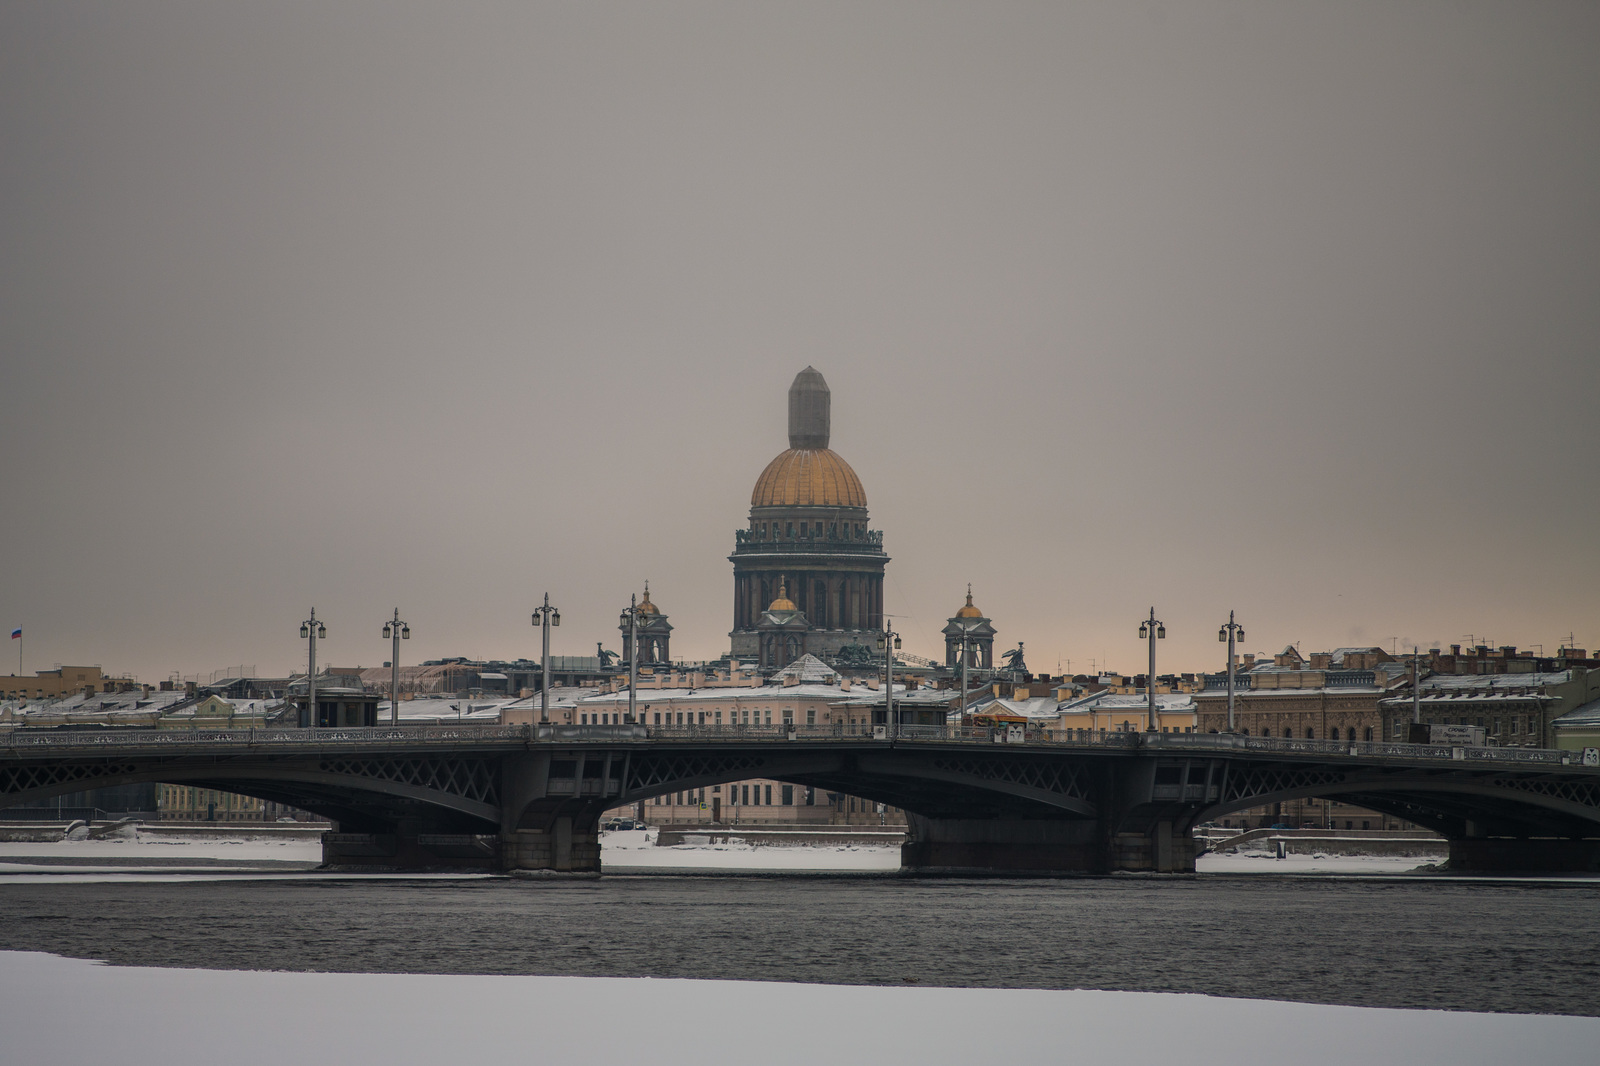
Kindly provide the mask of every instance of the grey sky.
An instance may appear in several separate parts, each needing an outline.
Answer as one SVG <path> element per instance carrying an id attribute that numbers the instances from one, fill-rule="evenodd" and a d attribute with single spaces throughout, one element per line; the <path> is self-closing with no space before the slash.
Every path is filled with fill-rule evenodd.
<path id="1" fill-rule="evenodd" d="M 1237 608 L 1253 649 L 1410 641 L 1599 644 L 1595 409 L 1600 358 L 1600 8 L 1591 3 L 1180 4 L 8 4 L 0 8 L 0 506 L 0 624 L 27 628 L 29 669 L 86 661 L 152 678 L 243 663 L 278 672 L 301 660 L 298 625 L 313 602 L 328 624 L 327 660 L 374 665 L 388 657 L 378 630 L 396 604 L 413 626 L 408 658 L 536 654 L 528 612 L 547 587 L 564 611 L 555 651 L 590 654 L 646 577 L 685 657 L 720 655 L 731 622 L 731 543 L 758 472 L 785 444 L 785 389 L 809 362 L 832 386 L 833 445 L 860 474 L 892 559 L 887 595 L 910 649 L 930 656 L 969 579 L 1005 643 L 1026 640 L 1030 665 L 1143 669 L 1136 621 L 1153 602 L 1168 627 L 1163 666 L 1214 667 L 1217 624 Z"/>

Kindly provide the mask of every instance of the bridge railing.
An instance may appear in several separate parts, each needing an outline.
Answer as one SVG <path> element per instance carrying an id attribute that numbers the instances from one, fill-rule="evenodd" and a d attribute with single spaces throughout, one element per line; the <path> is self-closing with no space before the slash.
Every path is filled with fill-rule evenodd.
<path id="1" fill-rule="evenodd" d="M 23 728 L 0 731 L 0 747 L 16 751 L 70 749 L 110 750 L 246 746 L 296 751 L 331 744 L 364 744 L 382 742 L 433 746 L 440 743 L 527 740 L 530 727 L 490 725 L 432 725 L 426 726 L 323 728 L 154 730 L 150 729 L 122 729 L 61 731 Z"/>
<path id="2" fill-rule="evenodd" d="M 331 746 L 422 746 L 524 743 L 614 743 L 619 741 L 682 740 L 698 743 L 823 742 L 993 743 L 1050 748 L 1080 748 L 1185 752 L 1238 752 L 1361 758 L 1391 758 L 1416 763 L 1461 761 L 1497 765 L 1579 765 L 1579 752 L 1549 749 L 1470 747 L 1389 742 L 1354 742 L 1205 733 L 1194 734 L 1039 728 L 1033 726 L 903 725 L 892 736 L 884 726 L 865 723 L 794 724 L 778 723 L 753 725 L 496 725 L 478 724 L 319 728 L 157 730 L 140 728 L 64 731 L 29 728 L 0 728 L 0 750 L 17 756 L 30 752 L 232 749 L 243 748 L 285 752 Z"/>

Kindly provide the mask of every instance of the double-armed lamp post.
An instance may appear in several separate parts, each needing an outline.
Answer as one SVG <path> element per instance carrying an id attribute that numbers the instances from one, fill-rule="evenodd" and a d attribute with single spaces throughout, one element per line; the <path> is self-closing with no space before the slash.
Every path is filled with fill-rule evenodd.
<path id="1" fill-rule="evenodd" d="M 1234 612 L 1230 611 L 1229 621 L 1219 629 L 1219 641 L 1224 641 L 1228 644 L 1226 673 L 1227 701 L 1227 733 L 1235 733 L 1235 654 L 1236 642 L 1243 639 L 1244 629 L 1234 620 Z"/>
<path id="2" fill-rule="evenodd" d="M 550 628 L 561 625 L 559 610 L 551 605 L 549 594 L 545 593 L 542 607 L 537 607 L 532 615 L 532 625 L 542 629 L 541 673 L 541 723 L 548 723 L 549 695 L 549 674 L 548 665 L 550 642 Z"/>
<path id="3" fill-rule="evenodd" d="M 393 619 L 385 624 L 382 635 L 387 639 L 392 639 L 391 680 L 391 725 L 398 725 L 399 681 L 399 643 L 401 639 L 409 639 L 411 635 L 408 623 L 402 621 L 395 607 Z"/>
<path id="4" fill-rule="evenodd" d="M 879 645 L 885 652 L 885 674 L 886 724 L 888 728 L 888 735 L 892 738 L 896 737 L 898 732 L 894 717 L 893 682 L 894 652 L 902 647 L 901 636 L 891 629 L 888 616 L 884 615 L 884 628 L 878 639 Z"/>
<path id="5" fill-rule="evenodd" d="M 309 619 L 303 622 L 300 629 L 301 638 L 309 640 L 308 676 L 308 713 L 307 726 L 313 728 L 317 726 L 318 711 L 316 693 L 316 643 L 318 639 L 326 637 L 326 628 L 317 620 L 313 607 Z"/>
<path id="6" fill-rule="evenodd" d="M 1148 711 L 1147 732 L 1158 732 L 1155 688 L 1156 680 L 1156 640 L 1165 638 L 1165 628 L 1163 623 L 1157 620 L 1152 606 L 1148 619 L 1141 622 L 1138 637 L 1149 640 L 1149 665 L 1147 679 Z"/>

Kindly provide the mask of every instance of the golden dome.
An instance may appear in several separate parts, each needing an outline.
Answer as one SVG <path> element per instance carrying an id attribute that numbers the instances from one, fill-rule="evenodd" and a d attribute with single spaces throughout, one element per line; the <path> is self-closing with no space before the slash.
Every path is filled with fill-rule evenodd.
<path id="1" fill-rule="evenodd" d="M 866 497 L 859 478 L 847 463 L 831 449 L 800 449 L 790 448 L 771 461 L 758 479 L 751 497 L 751 507 L 785 507 L 802 506 L 867 508 Z"/>
<path id="2" fill-rule="evenodd" d="M 638 604 L 637 609 L 640 614 L 658 615 L 660 613 L 658 607 L 652 603 L 649 597 L 649 593 L 648 582 L 645 583 L 642 602 Z"/>
<path id="3" fill-rule="evenodd" d="M 768 611 L 793 611 L 797 610 L 796 604 L 789 600 L 786 595 L 786 581 L 781 581 L 777 597 L 768 607 Z"/>
<path id="4" fill-rule="evenodd" d="M 969 583 L 966 600 L 966 604 L 957 611 L 955 617 L 960 618 L 979 618 L 983 617 L 982 612 L 974 606 L 971 589 L 971 585 Z"/>

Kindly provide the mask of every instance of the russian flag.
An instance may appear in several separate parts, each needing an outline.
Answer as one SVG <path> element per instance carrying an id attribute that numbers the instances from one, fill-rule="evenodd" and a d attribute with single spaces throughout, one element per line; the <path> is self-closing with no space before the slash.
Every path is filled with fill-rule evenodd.
<path id="1" fill-rule="evenodd" d="M 22 635 L 22 628 L 17 628 L 12 631 L 11 639 L 21 639 Z"/>

